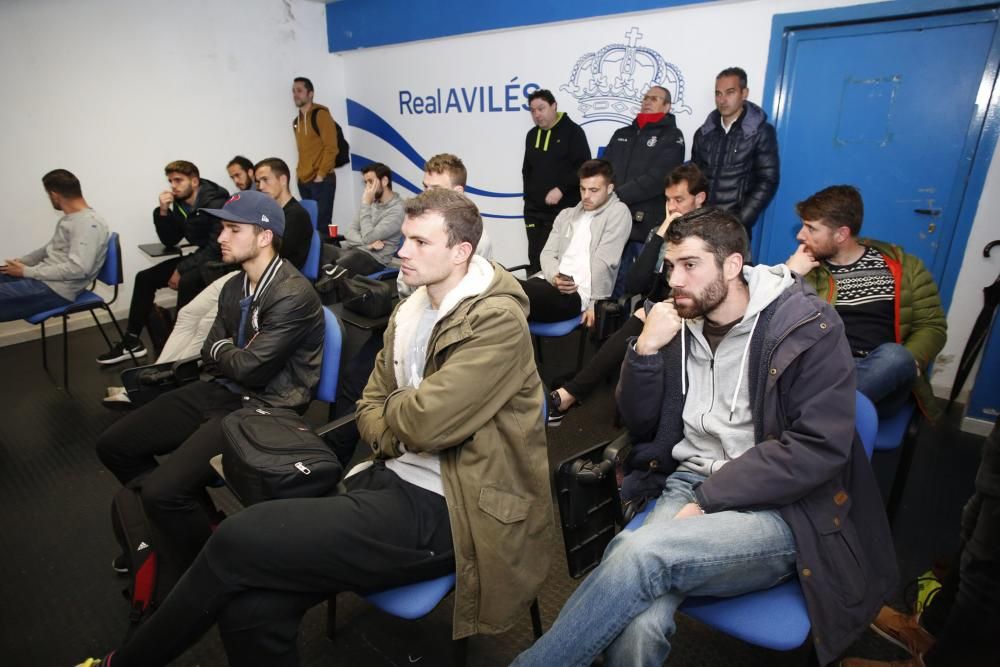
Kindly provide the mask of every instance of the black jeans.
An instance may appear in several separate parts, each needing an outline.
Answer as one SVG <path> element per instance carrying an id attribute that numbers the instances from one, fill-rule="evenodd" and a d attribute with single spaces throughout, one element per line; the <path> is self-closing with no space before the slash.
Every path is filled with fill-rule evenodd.
<path id="1" fill-rule="evenodd" d="M 560 322 L 581 315 L 581 301 L 578 293 L 566 294 L 561 293 L 554 285 L 542 278 L 533 278 L 525 281 L 519 281 L 522 288 L 528 297 L 530 307 L 529 320 L 542 323 Z"/>
<path id="2" fill-rule="evenodd" d="M 154 304 L 155 293 L 158 289 L 166 287 L 181 258 L 177 257 L 162 262 L 136 274 L 130 304 L 127 332 L 136 336 L 140 335 L 147 321 Z M 196 268 L 181 275 L 177 292 L 177 306 L 178 310 L 191 301 L 206 285 L 200 270 Z"/>
<path id="3" fill-rule="evenodd" d="M 524 208 L 524 219 L 528 245 L 528 261 L 529 267 L 526 274 L 530 275 L 540 270 L 540 255 L 551 232 L 557 212 L 553 212 L 547 207 L 543 208 L 525 201 Z"/>
<path id="4" fill-rule="evenodd" d="M 403 481 L 379 462 L 345 481 L 348 493 L 327 498 L 278 500 L 257 504 L 225 520 L 160 608 L 114 656 L 114 667 L 165 665 L 197 641 L 217 621 L 231 667 L 263 665 L 284 667 L 298 664 L 295 640 L 302 615 L 332 593 L 347 591 L 366 593 L 438 577 L 455 570 L 450 523 L 444 498 Z"/>
<path id="5" fill-rule="evenodd" d="M 591 359 L 564 387 L 575 399 L 580 400 L 587 396 L 595 389 L 598 384 L 619 370 L 624 360 L 627 350 L 627 339 L 632 336 L 638 336 L 643 331 L 643 322 L 633 315 L 625 323 L 606 340 L 597 352 Z"/>
<path id="6" fill-rule="evenodd" d="M 124 486 L 134 481 L 141 486 L 141 495 L 147 516 L 157 536 L 164 567 L 179 574 L 187 569 L 211 534 L 211 524 L 215 519 L 214 506 L 204 488 L 218 477 L 208 463 L 211 458 L 222 451 L 225 437 L 220 423 L 224 416 L 242 407 L 241 397 L 218 383 L 197 381 L 171 391 L 130 413 L 109 427 L 98 439 L 97 450 L 99 458 Z M 155 456 L 170 454 L 162 463 L 157 463 Z"/>
<path id="7" fill-rule="evenodd" d="M 332 170 L 325 179 L 319 183 L 298 181 L 298 188 L 302 199 L 316 200 L 318 211 L 316 225 L 320 238 L 328 242 L 334 241 L 329 238 L 328 227 L 332 222 L 332 215 L 336 190 L 336 174 Z"/>

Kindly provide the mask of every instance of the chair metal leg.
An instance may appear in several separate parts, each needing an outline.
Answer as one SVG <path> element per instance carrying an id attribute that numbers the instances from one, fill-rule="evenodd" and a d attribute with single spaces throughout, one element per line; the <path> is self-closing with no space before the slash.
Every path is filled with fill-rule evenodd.
<path id="1" fill-rule="evenodd" d="M 89 311 L 96 325 L 109 348 L 110 349 L 113 345 L 107 335 L 102 325 L 96 315 L 96 311 L 92 309 Z"/>
<path id="2" fill-rule="evenodd" d="M 335 637 L 336 613 L 336 594 L 332 594 L 328 599 L 327 604 L 326 633 L 327 638 L 332 641 Z"/>
<path id="3" fill-rule="evenodd" d="M 48 372 L 47 357 L 46 330 L 45 325 L 45 321 L 41 321 L 41 342 L 42 354 L 43 368 Z"/>
<path id="4" fill-rule="evenodd" d="M 893 526 L 904 492 L 915 453 L 917 441 L 917 433 L 919 429 L 919 412 L 908 426 L 902 441 L 900 456 L 893 479 L 886 507 L 886 513 L 890 526 Z"/>
<path id="5" fill-rule="evenodd" d="M 453 641 L 454 649 L 454 664 L 458 667 L 463 667 L 467 664 L 468 646 L 469 637 L 464 637 L 464 638 Z"/>
<path id="6" fill-rule="evenodd" d="M 539 606 L 537 596 L 533 601 L 530 607 L 530 611 L 533 633 L 536 640 L 540 639 L 543 633 L 543 631 Z"/>
<path id="7" fill-rule="evenodd" d="M 580 338 L 578 351 L 577 364 L 575 370 L 578 374 L 582 367 L 586 348 L 586 344 L 588 332 L 588 328 L 580 326 L 579 333 Z"/>
<path id="8" fill-rule="evenodd" d="M 102 304 L 104 308 L 107 312 L 111 321 L 115 328 L 120 340 L 124 341 L 125 336 L 110 307 L 108 304 Z M 134 366 L 137 367 L 140 365 L 137 359 L 131 349 L 126 348 L 132 360 Z M 107 343 L 110 351 L 112 345 L 99 322 L 97 323 Z M 93 315 L 96 323 L 97 319 L 93 310 L 91 310 L 91 314 Z"/>
<path id="9" fill-rule="evenodd" d="M 63 360 L 64 364 L 63 371 L 64 388 L 68 393 L 69 389 L 68 352 L 68 315 L 62 315 L 63 329 L 63 339 L 62 343 L 63 349 Z"/>

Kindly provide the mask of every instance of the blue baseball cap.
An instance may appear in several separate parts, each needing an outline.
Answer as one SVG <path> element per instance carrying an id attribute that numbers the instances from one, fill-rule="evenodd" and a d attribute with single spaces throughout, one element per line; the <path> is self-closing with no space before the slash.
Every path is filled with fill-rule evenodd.
<path id="1" fill-rule="evenodd" d="M 277 237 L 283 237 L 285 226 L 285 217 L 282 209 L 272 197 L 257 191 L 240 191 L 230 197 L 221 209 L 210 209 L 206 208 L 198 209 L 205 213 L 229 222 L 257 225 L 265 229 L 271 230 Z"/>

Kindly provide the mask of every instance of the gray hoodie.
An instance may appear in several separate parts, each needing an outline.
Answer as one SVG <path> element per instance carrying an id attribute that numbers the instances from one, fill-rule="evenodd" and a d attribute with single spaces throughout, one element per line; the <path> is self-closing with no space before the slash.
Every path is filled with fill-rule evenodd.
<path id="1" fill-rule="evenodd" d="M 686 372 L 682 375 L 685 398 L 683 413 L 684 437 L 673 449 L 673 457 L 679 462 L 679 468 L 709 476 L 728 461 L 741 455 L 755 444 L 754 429 L 749 397 L 747 360 L 750 341 L 760 313 L 794 282 L 786 265 L 767 266 L 744 267 L 744 276 L 749 286 L 749 302 L 743 318 L 719 343 L 714 356 L 703 334 L 703 319 L 686 320 L 680 330 L 682 357 Z M 693 337 L 687 354 L 686 336 Z"/>
<path id="2" fill-rule="evenodd" d="M 41 281 L 61 297 L 73 301 L 96 277 L 104 263 L 109 233 L 107 225 L 101 217 L 91 209 L 87 209 L 63 216 L 58 222 L 54 235 L 47 245 L 21 257 L 20 261 L 25 264 L 24 277 Z"/>
<path id="3" fill-rule="evenodd" d="M 402 242 L 401 226 L 404 220 L 404 206 L 399 194 L 393 193 L 392 198 L 387 202 L 374 202 L 370 204 L 362 204 L 356 216 L 343 232 L 348 247 L 364 250 L 383 266 L 399 265 L 394 256 Z M 385 246 L 380 250 L 370 250 L 367 246 L 378 240 L 384 241 Z"/>

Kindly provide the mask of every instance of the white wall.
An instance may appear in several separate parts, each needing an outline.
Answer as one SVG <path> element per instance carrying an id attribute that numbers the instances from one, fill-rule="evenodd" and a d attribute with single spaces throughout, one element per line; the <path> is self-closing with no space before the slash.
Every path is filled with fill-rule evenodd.
<path id="1" fill-rule="evenodd" d="M 296 112 L 289 93 L 294 75 L 310 76 L 316 87 L 316 101 L 329 105 L 338 119 L 344 119 L 342 59 L 327 54 L 324 4 L 302 0 L 214 0 L 210 2 L 175 0 L 169 3 L 99 0 L 80 3 L 52 0 L 6 0 L 0 4 L 0 59 L 4 64 L 4 99 L 0 107 L 0 153 L 6 162 L 0 192 L 5 209 L 0 220 L 0 256 L 11 258 L 47 243 L 59 214 L 50 207 L 41 185 L 41 175 L 54 168 L 68 168 L 80 178 L 86 199 L 122 237 L 127 292 L 120 298 L 118 312 L 127 312 L 132 274 L 152 264 L 135 246 L 157 240 L 150 214 L 166 185 L 163 166 L 173 159 L 187 159 L 197 164 L 203 176 L 233 190 L 224 166 L 237 153 L 256 161 L 274 155 L 286 160 L 295 174 L 296 152 L 290 124 Z M 0 345 L 38 335 L 31 326 L 18 322 L 0 325 Z M 337 216 L 350 215 L 354 207 L 352 192 L 337 198 Z M 341 169 L 337 176 L 349 182 L 350 170 Z M 91 319 L 84 314 L 73 318 L 84 324 Z"/>

